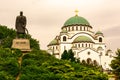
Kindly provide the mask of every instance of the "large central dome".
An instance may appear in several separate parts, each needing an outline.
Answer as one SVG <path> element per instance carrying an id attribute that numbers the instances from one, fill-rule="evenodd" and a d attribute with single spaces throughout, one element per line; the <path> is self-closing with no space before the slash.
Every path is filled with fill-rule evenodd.
<path id="1" fill-rule="evenodd" d="M 90 26 L 89 22 L 84 18 L 77 15 L 75 15 L 75 16 L 68 19 L 64 24 L 64 26 L 68 26 L 77 25 L 89 25 Z"/>

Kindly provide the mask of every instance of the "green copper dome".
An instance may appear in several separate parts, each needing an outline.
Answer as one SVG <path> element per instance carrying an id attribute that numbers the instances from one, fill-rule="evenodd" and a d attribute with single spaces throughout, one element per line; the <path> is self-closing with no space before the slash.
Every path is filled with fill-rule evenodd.
<path id="1" fill-rule="evenodd" d="M 103 34 L 101 31 L 97 31 L 96 34 Z"/>
<path id="2" fill-rule="evenodd" d="M 58 45 L 58 43 L 59 45 L 58 40 L 55 39 L 53 40 L 48 44 L 51 45 Z"/>
<path id="3" fill-rule="evenodd" d="M 77 15 L 76 16 L 69 18 L 64 24 L 64 26 L 74 25 L 78 24 L 76 25 L 90 25 L 88 21 L 84 18 Z"/>
<path id="4" fill-rule="evenodd" d="M 67 31 L 65 28 L 63 29 L 62 30 L 63 33 L 67 33 Z"/>
<path id="5" fill-rule="evenodd" d="M 73 42 L 73 43 L 84 42 L 93 42 L 89 37 L 85 36 L 80 36 L 76 38 Z"/>

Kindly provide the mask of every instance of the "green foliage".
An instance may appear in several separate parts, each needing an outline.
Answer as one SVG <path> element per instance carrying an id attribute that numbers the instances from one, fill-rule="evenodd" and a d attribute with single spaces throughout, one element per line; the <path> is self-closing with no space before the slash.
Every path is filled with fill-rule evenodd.
<path id="1" fill-rule="evenodd" d="M 51 60 L 53 62 L 57 60 L 53 57 L 55 56 L 49 56 L 51 55 L 45 52 L 47 51 L 43 51 L 33 50 L 33 51 L 29 53 L 31 54 L 27 54 L 23 57 L 22 68 L 22 72 L 21 70 L 22 76 L 21 74 L 20 80 L 43 80 L 49 78 L 46 76 L 49 76 L 49 72 L 46 67 L 47 67 L 47 65 Z"/>
<path id="2" fill-rule="evenodd" d="M 15 80 L 15 77 L 14 77 L 6 72 L 7 71 L 0 71 L 0 80 Z"/>
<path id="3" fill-rule="evenodd" d="M 1 26 L 0 24 L 0 35 L 1 33 L 0 38 L 1 46 L 5 48 L 8 47 L 6 48 L 10 48 L 11 47 L 13 38 L 15 38 L 16 34 L 15 30 L 7 28 L 7 26 Z"/>
<path id="4" fill-rule="evenodd" d="M 115 59 L 111 61 L 111 65 L 110 66 L 112 67 L 113 71 L 114 74 L 115 72 L 116 76 L 118 76 L 119 79 L 120 77 L 120 49 L 118 49 L 116 53 L 116 57 L 113 58 Z"/>
<path id="5" fill-rule="evenodd" d="M 71 62 L 75 62 L 75 59 L 74 54 L 72 50 L 73 49 L 68 50 L 68 53 L 67 50 L 64 51 L 61 57 L 61 59 L 66 60 L 70 60 Z"/>
<path id="6" fill-rule="evenodd" d="M 73 61 L 71 62 L 75 61 L 74 53 L 73 52 L 71 48 L 68 52 L 69 55 L 68 55 L 70 59 L 70 61 Z"/>
<path id="7" fill-rule="evenodd" d="M 22 53 L 18 50 L 12 50 L 8 48 L 0 48 L 0 80 L 15 80 L 16 77 L 20 69 L 19 66 L 18 62 L 18 58 L 21 54 Z"/>
<path id="8" fill-rule="evenodd" d="M 65 50 L 62 55 L 61 58 L 61 59 L 66 60 L 64 59 L 68 60 L 69 59 L 68 55 L 67 50 Z"/>
<path id="9" fill-rule="evenodd" d="M 74 53 L 70 49 L 67 53 L 67 59 L 65 59 L 65 55 L 63 59 L 63 60 L 56 59 L 56 58 L 45 51 L 41 50 L 39 50 L 39 45 L 37 40 L 32 38 L 31 37 L 30 35 L 26 35 L 27 38 L 30 39 L 30 44 L 32 51 L 29 53 L 24 55 L 22 59 L 22 63 L 21 68 L 18 62 L 18 60 L 22 55 L 21 51 L 17 49 L 11 49 L 12 41 L 16 36 L 16 34 L 15 30 L 11 29 L 9 29 L 5 26 L 0 26 L 0 43 L 1 41 L 0 50 L 0 80 L 15 80 L 16 76 L 20 73 L 19 72 L 21 73 L 20 80 L 107 80 L 107 76 L 99 71 L 99 70 L 94 67 L 88 67 L 79 63 L 77 63 L 75 62 Z M 24 37 L 22 34 L 21 37 Z M 65 51 L 64 53 L 66 53 Z"/>
<path id="10" fill-rule="evenodd" d="M 35 49 L 29 53 L 24 55 L 22 61 L 21 69 L 17 61 L 20 56 L 22 55 L 21 51 L 16 49 L 12 50 L 8 48 L 1 48 L 0 51 L 0 80 L 15 80 L 15 79 L 19 72 L 21 72 L 20 80 L 107 80 L 107 75 L 103 74 L 104 73 L 99 72 L 99 70 L 94 67 L 87 67 L 81 64 L 74 62 L 72 62 L 68 60 L 61 60 L 57 59 L 53 56 L 49 54 L 45 51 L 39 50 L 35 50 Z"/>
<path id="11" fill-rule="evenodd" d="M 35 49 L 40 50 L 39 41 L 35 40 L 37 39 L 30 38 L 30 45 L 31 49 Z"/>
<path id="12" fill-rule="evenodd" d="M 4 26 L 0 25 L 0 46 L 4 48 L 11 48 L 13 39 L 17 38 L 16 37 L 16 31 L 12 29 L 7 28 L 7 26 Z M 26 38 L 25 37 L 29 39 L 30 41 L 30 45 L 31 49 L 35 49 L 39 50 L 40 49 L 39 44 L 39 42 L 35 39 L 33 39 L 29 34 L 25 35 L 27 34 L 20 34 L 21 39 L 22 38 Z"/>
<path id="13" fill-rule="evenodd" d="M 87 67 L 78 63 L 69 61 L 70 60 L 59 60 L 54 57 L 55 56 L 50 55 L 44 51 L 33 50 L 30 54 L 27 54 L 23 57 L 22 68 L 20 79 L 21 80 L 107 80 L 107 75 L 103 74 L 104 73 L 99 72 L 99 70 L 94 67 Z"/>
<path id="14" fill-rule="evenodd" d="M 3 39 L 9 37 L 15 38 L 16 34 L 15 30 L 7 28 L 7 26 L 4 26 L 0 25 L 0 32 L 1 36 L 0 34 L 0 39 Z"/>

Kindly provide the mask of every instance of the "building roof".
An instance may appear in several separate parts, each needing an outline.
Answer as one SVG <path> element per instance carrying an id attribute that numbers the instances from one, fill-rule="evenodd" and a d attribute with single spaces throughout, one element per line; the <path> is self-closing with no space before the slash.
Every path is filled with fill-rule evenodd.
<path id="1" fill-rule="evenodd" d="M 67 33 L 67 30 L 63 28 L 62 31 L 63 33 Z"/>
<path id="2" fill-rule="evenodd" d="M 103 34 L 101 31 L 97 31 L 96 34 Z"/>
<path id="3" fill-rule="evenodd" d="M 80 36 L 76 38 L 73 42 L 73 43 L 86 42 L 92 42 L 93 44 L 93 42 L 89 37 L 85 36 Z"/>
<path id="4" fill-rule="evenodd" d="M 77 15 L 76 15 L 72 17 L 67 20 L 64 24 L 64 26 L 77 25 L 90 25 L 88 21 L 84 18 Z"/>
<path id="5" fill-rule="evenodd" d="M 58 45 L 59 44 L 57 39 L 55 39 L 51 41 L 48 46 L 53 45 Z"/>

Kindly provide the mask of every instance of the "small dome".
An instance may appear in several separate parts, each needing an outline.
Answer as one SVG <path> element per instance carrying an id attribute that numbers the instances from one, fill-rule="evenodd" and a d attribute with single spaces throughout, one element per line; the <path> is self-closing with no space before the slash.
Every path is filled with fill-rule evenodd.
<path id="1" fill-rule="evenodd" d="M 85 42 L 89 42 L 93 43 L 93 42 L 89 37 L 85 36 L 80 36 L 76 38 L 73 42 L 74 43 Z"/>
<path id="2" fill-rule="evenodd" d="M 64 26 L 77 25 L 89 25 L 90 26 L 89 22 L 84 18 L 77 15 L 76 16 L 69 18 L 64 24 Z"/>
<path id="3" fill-rule="evenodd" d="M 58 40 L 55 39 L 51 41 L 48 46 L 53 45 L 58 45 L 58 43 L 59 45 Z"/>
<path id="4" fill-rule="evenodd" d="M 62 30 L 63 33 L 67 33 L 67 31 L 64 27 Z"/>
<path id="5" fill-rule="evenodd" d="M 98 31 L 97 30 L 96 35 L 98 34 L 102 34 L 102 35 L 104 34 L 100 31 Z"/>

